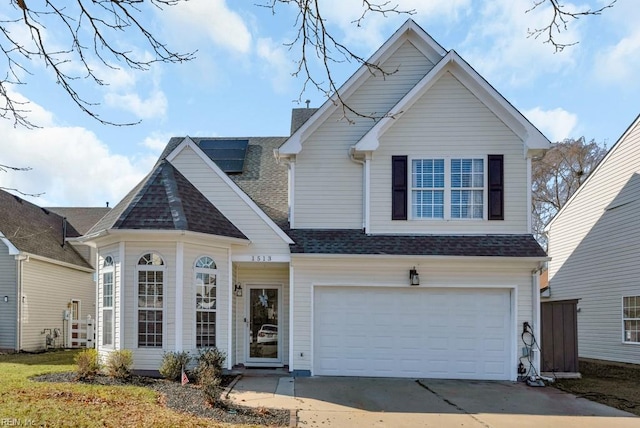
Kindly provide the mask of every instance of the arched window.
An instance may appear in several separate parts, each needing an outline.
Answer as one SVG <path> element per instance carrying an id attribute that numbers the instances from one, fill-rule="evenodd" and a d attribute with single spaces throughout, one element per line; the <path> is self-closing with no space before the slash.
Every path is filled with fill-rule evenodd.
<path id="1" fill-rule="evenodd" d="M 198 259 L 195 264 L 196 314 L 196 347 L 214 347 L 216 343 L 216 294 L 217 274 L 216 265 L 213 259 L 207 256 L 203 256 Z"/>
<path id="2" fill-rule="evenodd" d="M 103 261 L 102 268 L 102 346 L 113 346 L 114 342 L 114 308 L 114 260 L 112 256 L 106 256 Z"/>
<path id="3" fill-rule="evenodd" d="M 162 257 L 156 253 L 148 253 L 139 258 L 137 267 L 138 289 L 138 347 L 162 347 L 163 335 L 163 308 L 164 280 L 165 266 Z"/>

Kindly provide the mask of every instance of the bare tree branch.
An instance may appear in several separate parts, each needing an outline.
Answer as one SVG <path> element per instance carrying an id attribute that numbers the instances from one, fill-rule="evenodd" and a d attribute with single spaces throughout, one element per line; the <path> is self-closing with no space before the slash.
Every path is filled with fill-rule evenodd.
<path id="1" fill-rule="evenodd" d="M 597 9 L 593 9 L 589 8 L 577 11 L 569 11 L 566 5 L 561 4 L 559 0 L 533 0 L 534 5 L 529 9 L 525 13 L 548 6 L 551 7 L 552 17 L 548 25 L 541 28 L 532 29 L 528 29 L 529 36 L 538 39 L 541 35 L 545 38 L 544 43 L 549 43 L 554 46 L 555 52 L 560 52 L 570 46 L 576 45 L 578 41 L 567 43 L 562 43 L 556 40 L 556 36 L 568 29 L 569 22 L 585 16 L 598 15 L 602 14 L 605 10 L 613 7 L 617 0 L 612 0 L 606 5 Z"/>
<path id="2" fill-rule="evenodd" d="M 372 75 L 390 76 L 395 73 L 398 69 L 388 70 L 383 69 L 380 64 L 375 64 L 368 61 L 337 40 L 327 28 L 320 6 L 320 0 L 269 0 L 266 4 L 258 5 L 271 9 L 275 15 L 278 4 L 294 4 L 297 8 L 297 16 L 294 25 L 297 30 L 296 37 L 290 42 L 285 45 L 291 50 L 297 47 L 300 51 L 296 69 L 291 75 L 296 76 L 301 76 L 304 80 L 297 102 L 301 102 L 304 93 L 310 86 L 315 88 L 342 108 L 343 116 L 350 123 L 354 123 L 350 116 L 366 118 L 377 120 L 386 116 L 387 112 L 364 112 L 356 110 L 345 101 L 332 72 L 332 68 L 334 64 L 346 62 L 353 62 L 364 65 Z M 389 1 L 381 2 L 362 0 L 363 11 L 359 18 L 351 22 L 358 27 L 369 13 L 378 13 L 384 16 L 391 14 L 415 14 L 415 10 L 401 10 Z M 318 59 L 322 65 L 321 77 L 316 76 L 311 70 L 310 60 Z"/>
<path id="3" fill-rule="evenodd" d="M 0 117 L 13 120 L 14 124 L 31 128 L 38 127 L 27 118 L 29 112 L 25 103 L 18 100 L 10 93 L 10 86 L 27 84 L 25 75 L 30 76 L 29 68 L 37 61 L 41 61 L 52 72 L 61 88 L 81 110 L 101 123 L 119 126 L 135 124 L 139 122 L 117 123 L 101 117 L 95 107 L 99 104 L 88 100 L 76 89 L 78 79 L 89 79 L 99 86 L 107 84 L 99 78 L 90 62 L 95 59 L 108 68 L 119 69 L 121 65 L 138 70 L 148 70 L 151 65 L 158 62 L 169 63 L 180 63 L 193 59 L 195 52 L 179 53 L 172 51 L 141 23 L 140 18 L 149 7 L 161 8 L 175 5 L 185 0 L 45 0 L 32 7 L 31 0 L 9 0 L 15 11 L 15 16 L 0 21 L 0 56 L 6 60 L 6 74 L 0 81 Z M 124 34 L 137 41 L 142 40 L 139 46 L 149 48 L 153 58 L 146 58 L 119 46 L 117 38 Z M 29 41 L 21 40 L 19 35 L 22 28 L 26 28 L 30 37 Z M 55 44 L 66 37 L 69 45 L 59 49 Z M 56 28 L 56 41 L 51 36 L 52 28 Z"/>
<path id="4" fill-rule="evenodd" d="M 607 149 L 600 146 L 593 140 L 587 143 L 583 137 L 576 140 L 565 140 L 554 145 L 543 157 L 532 162 L 532 194 L 533 232 L 540 243 L 546 248 L 547 241 L 543 231 L 549 222 L 579 188 L 607 153 Z"/>
<path id="5" fill-rule="evenodd" d="M 33 168 L 27 167 L 18 167 L 0 164 L 0 172 L 19 171 L 29 171 Z M 24 196 L 38 197 L 42 196 L 45 192 L 39 193 L 26 193 L 19 190 L 19 189 L 0 186 L 0 190 L 12 191 L 20 194 Z"/>

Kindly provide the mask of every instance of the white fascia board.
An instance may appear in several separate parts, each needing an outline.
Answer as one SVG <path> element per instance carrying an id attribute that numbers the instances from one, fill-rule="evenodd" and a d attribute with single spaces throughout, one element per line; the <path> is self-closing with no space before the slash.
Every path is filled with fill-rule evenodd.
<path id="1" fill-rule="evenodd" d="M 375 151 L 378 147 L 380 138 L 396 121 L 403 113 L 413 106 L 423 94 L 435 84 L 445 71 L 445 67 L 452 61 L 452 56 L 448 53 L 390 110 L 386 117 L 383 118 L 367 132 L 353 148 L 356 152 L 371 151 Z"/>
<path id="2" fill-rule="evenodd" d="M 22 253 L 30 259 L 37 260 L 68 268 L 85 272 L 90 273 L 96 272 L 94 268 L 88 268 L 65 262 L 42 256 L 36 255 L 32 253 Z"/>
<path id="3" fill-rule="evenodd" d="M 294 244 L 293 240 L 279 227 L 275 223 L 272 219 L 265 214 L 257 205 L 241 188 L 209 158 L 188 135 L 165 159 L 171 163 L 178 155 L 181 151 L 188 147 L 192 149 L 214 173 L 218 175 L 224 183 L 228 185 L 274 232 L 287 244 Z"/>
<path id="4" fill-rule="evenodd" d="M 624 132 L 622 135 L 610 149 L 594 170 L 590 173 L 588 177 L 579 187 L 576 191 L 558 212 L 551 220 L 544 229 L 544 232 L 548 232 L 553 223 L 560 217 L 565 210 L 578 196 L 588 185 L 589 182 L 593 180 L 595 176 L 597 176 L 600 169 L 604 167 L 608 160 L 618 149 L 624 142 L 631 131 L 635 129 L 636 126 L 640 126 L 640 113 L 631 124 Z"/>
<path id="5" fill-rule="evenodd" d="M 407 40 L 411 41 L 432 63 L 438 63 L 447 52 L 413 20 L 409 19 L 366 61 L 372 64 L 380 64 L 384 62 Z M 302 149 L 302 141 L 309 137 L 340 105 L 335 94 L 325 102 L 312 117 L 299 128 L 277 151 L 277 157 L 285 157 L 298 154 Z M 372 74 L 364 63 L 338 90 L 341 98 L 345 99 L 352 95 Z"/>
<path id="6" fill-rule="evenodd" d="M 220 248 L 227 248 L 228 245 L 238 245 L 247 246 L 251 244 L 251 240 L 240 238 L 236 238 L 199 232 L 195 232 L 182 230 L 151 230 L 129 229 L 111 229 L 108 234 L 110 237 L 117 238 L 116 241 L 125 241 L 130 242 L 141 241 L 160 240 L 167 241 L 181 240 L 190 241 L 188 240 L 200 241 L 204 243 L 208 243 L 213 239 L 227 245 Z"/>
<path id="7" fill-rule="evenodd" d="M 8 249 L 9 253 L 9 255 L 19 255 L 20 251 L 12 244 L 8 238 L 6 238 L 0 231 L 0 242 L 3 242 Z"/>
<path id="8" fill-rule="evenodd" d="M 449 72 L 471 92 L 523 141 L 525 148 L 529 151 L 538 151 L 550 148 L 551 142 L 481 76 L 452 49 L 447 55 L 408 92 L 390 111 L 389 115 L 381 120 L 365 134 L 353 148 L 357 151 L 375 151 L 378 147 L 380 137 L 394 124 L 396 119 L 413 106 L 438 80 L 445 72 Z"/>

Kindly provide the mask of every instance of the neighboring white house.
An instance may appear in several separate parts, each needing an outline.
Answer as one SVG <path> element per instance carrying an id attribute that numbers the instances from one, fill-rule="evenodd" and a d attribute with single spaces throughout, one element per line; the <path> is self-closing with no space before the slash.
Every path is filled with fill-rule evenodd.
<path id="1" fill-rule="evenodd" d="M 368 60 L 394 73 L 384 76 L 361 67 L 341 88 L 342 98 L 357 112 L 385 117 L 379 120 L 354 116 L 342 121 L 344 110 L 330 99 L 318 109 L 294 109 L 291 136 L 279 138 L 172 138 L 151 173 L 81 239 L 96 246 L 99 254 L 98 347 L 102 356 L 115 349 L 132 349 L 137 370 L 158 370 L 163 352 L 215 346 L 227 353 L 227 365 L 286 367 L 295 375 L 386 376 L 516 380 L 522 345 L 520 338 L 524 322 L 539 330 L 538 271 L 547 257 L 531 234 L 530 159 L 549 147 L 549 141 L 454 51 L 446 51 L 410 19 Z"/>
<path id="2" fill-rule="evenodd" d="M 81 327 L 89 315 L 95 319 L 96 290 L 93 265 L 83 256 L 86 245 L 68 243 L 67 238 L 77 237 L 89 228 L 77 230 L 73 225 L 72 219 L 57 214 L 52 209 L 42 208 L 0 189 L 0 350 L 17 351 L 38 351 L 51 347 L 76 347 L 85 345 L 86 334 Z M 105 213 L 102 208 L 73 208 L 82 215 L 72 215 L 73 219 L 95 222 Z"/>
<path id="3" fill-rule="evenodd" d="M 640 115 L 624 133 L 589 177 L 550 223 L 547 229 L 549 240 L 549 253 L 552 259 L 549 265 L 549 281 L 550 301 L 579 299 L 577 318 L 578 342 L 578 353 L 580 357 L 640 364 Z"/>

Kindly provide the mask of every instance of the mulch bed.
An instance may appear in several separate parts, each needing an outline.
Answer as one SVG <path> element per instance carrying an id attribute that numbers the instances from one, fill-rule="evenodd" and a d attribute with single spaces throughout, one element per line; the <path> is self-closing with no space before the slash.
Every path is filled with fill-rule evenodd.
<path id="1" fill-rule="evenodd" d="M 285 409 L 278 409 L 256 408 L 242 406 L 226 401 L 213 407 L 206 402 L 204 395 L 199 387 L 190 383 L 184 386 L 177 382 L 141 376 L 132 376 L 125 380 L 117 379 L 102 375 L 98 375 L 90 379 L 78 380 L 75 372 L 64 372 L 41 375 L 31 379 L 35 381 L 46 382 L 78 382 L 101 385 L 132 386 L 138 386 L 150 388 L 160 393 L 160 404 L 177 411 L 188 413 L 200 417 L 209 418 L 222 423 L 276 426 L 289 426 L 290 420 L 290 411 Z M 223 376 L 221 386 L 225 387 L 231 384 L 236 376 Z"/>

